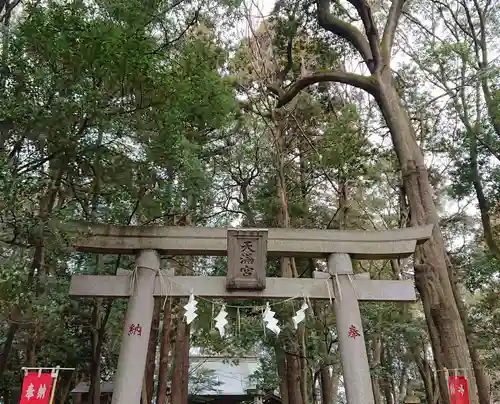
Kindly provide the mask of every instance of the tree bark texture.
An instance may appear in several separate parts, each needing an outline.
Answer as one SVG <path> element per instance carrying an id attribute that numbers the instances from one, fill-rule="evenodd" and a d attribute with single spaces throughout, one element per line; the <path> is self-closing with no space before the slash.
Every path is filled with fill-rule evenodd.
<path id="1" fill-rule="evenodd" d="M 147 401 L 148 404 L 152 403 L 154 388 L 154 379 L 156 367 L 156 354 L 159 330 L 159 323 L 162 299 L 160 298 L 155 298 L 155 302 L 149 342 L 148 349 L 146 364 L 145 377 L 145 381 Z"/>
<path id="2" fill-rule="evenodd" d="M 376 369 L 381 363 L 382 347 L 382 340 L 380 336 L 374 333 L 372 340 L 372 359 L 370 365 L 371 369 L 375 369 L 372 373 L 372 385 L 374 397 L 375 404 L 382 404 L 382 398 L 381 391 L 378 374 L 378 369 Z"/>
<path id="3" fill-rule="evenodd" d="M 175 370 L 172 375 L 171 394 L 171 404 L 186 404 L 188 400 L 189 350 L 189 337 L 190 327 L 182 319 L 178 322 L 174 352 L 173 365 Z"/>
<path id="4" fill-rule="evenodd" d="M 303 341 L 300 333 L 288 335 L 281 333 L 279 341 L 288 347 L 288 351 L 285 355 L 285 368 L 288 392 L 288 404 L 305 404 L 305 398 L 308 394 L 304 386 L 307 380 L 303 380 L 306 369 L 301 369 L 304 365 L 300 358 L 305 350 L 303 348 Z M 277 177 L 277 193 L 280 203 L 280 214 L 278 218 L 279 226 L 286 228 L 290 227 L 290 218 L 288 208 L 288 202 L 286 186 L 285 163 L 285 140 L 279 122 L 275 122 L 275 127 L 272 134 L 275 151 L 275 166 Z M 298 277 L 294 258 L 283 257 L 280 259 L 281 277 Z"/>
<path id="5" fill-rule="evenodd" d="M 88 396 L 91 404 L 100 404 L 101 388 L 101 357 L 104 334 L 101 330 L 100 319 L 101 319 L 102 299 L 96 298 L 94 304 L 92 314 L 92 331 L 91 338 L 92 348 L 90 362 L 90 375 L 89 392 Z"/>
<path id="6" fill-rule="evenodd" d="M 166 302 L 163 313 L 162 338 L 160 348 L 160 356 L 158 378 L 157 404 L 167 404 L 168 375 L 168 370 L 170 347 L 170 342 L 169 338 L 171 322 L 171 300 Z"/>
<path id="7" fill-rule="evenodd" d="M 321 391 L 322 403 L 325 404 L 335 404 L 334 397 L 334 388 L 332 379 L 330 376 L 328 366 L 322 366 L 320 372 Z"/>
<path id="8" fill-rule="evenodd" d="M 288 396 L 289 404 L 302 404 L 303 402 L 302 398 L 301 385 L 300 359 L 298 356 L 291 354 L 287 354 L 286 357 L 287 370 L 287 374 Z"/>
<path id="9" fill-rule="evenodd" d="M 449 369 L 473 369 L 464 328 L 450 280 L 446 259 L 447 255 L 439 224 L 439 219 L 422 152 L 415 139 L 409 118 L 393 85 L 391 73 L 388 71 L 378 76 L 380 91 L 378 101 L 389 128 L 402 173 L 404 186 L 410 209 L 410 222 L 412 226 L 421 226 L 431 223 L 435 225 L 432 237 L 429 241 L 417 248 L 416 257 L 415 274 L 416 286 L 421 296 L 431 337 L 435 357 L 442 357 L 442 364 Z M 447 385 L 444 372 L 439 371 L 442 401 L 448 400 Z M 471 403 L 478 403 L 475 380 L 471 384 Z"/>
<path id="10" fill-rule="evenodd" d="M 287 364 L 284 352 L 280 345 L 275 345 L 275 354 L 276 358 L 278 375 L 280 380 L 280 387 L 279 385 L 280 392 L 280 396 L 283 404 L 290 404 L 289 399 L 288 385 L 287 374 Z"/>
<path id="11" fill-rule="evenodd" d="M 15 336 L 19 328 L 19 323 L 14 319 L 10 322 L 2 350 L 2 354 L 0 356 L 0 377 L 7 368 L 8 356 L 12 348 Z"/>

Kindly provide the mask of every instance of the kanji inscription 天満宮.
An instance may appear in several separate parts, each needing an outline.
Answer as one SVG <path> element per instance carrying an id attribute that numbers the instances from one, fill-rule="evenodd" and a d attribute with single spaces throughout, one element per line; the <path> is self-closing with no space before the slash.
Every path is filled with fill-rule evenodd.
<path id="1" fill-rule="evenodd" d="M 226 286 L 228 290 L 242 289 L 257 290 L 263 290 L 265 287 L 265 269 L 267 249 L 267 230 L 228 230 L 227 235 L 228 259 L 228 269 L 227 282 Z"/>
<path id="2" fill-rule="evenodd" d="M 240 266 L 241 264 L 240 270 L 241 274 L 246 277 L 250 276 L 254 273 L 255 269 L 254 267 L 255 261 L 254 253 L 257 251 L 254 248 L 252 240 L 241 240 L 240 243 Z"/>

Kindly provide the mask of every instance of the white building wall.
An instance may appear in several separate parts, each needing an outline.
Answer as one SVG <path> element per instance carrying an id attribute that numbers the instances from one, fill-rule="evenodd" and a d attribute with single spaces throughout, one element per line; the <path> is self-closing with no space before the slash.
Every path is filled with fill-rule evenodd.
<path id="1" fill-rule="evenodd" d="M 238 359 L 237 365 L 229 361 L 225 363 L 223 358 L 190 357 L 190 368 L 192 371 L 196 369 L 209 369 L 214 371 L 214 375 L 221 384 L 217 389 L 223 394 L 233 395 L 246 394 L 247 389 L 255 388 L 255 386 L 250 384 L 249 380 L 249 376 L 257 370 L 259 366 L 259 361 L 255 358 L 248 358 Z M 215 392 L 200 392 L 201 395 L 211 395 Z"/>

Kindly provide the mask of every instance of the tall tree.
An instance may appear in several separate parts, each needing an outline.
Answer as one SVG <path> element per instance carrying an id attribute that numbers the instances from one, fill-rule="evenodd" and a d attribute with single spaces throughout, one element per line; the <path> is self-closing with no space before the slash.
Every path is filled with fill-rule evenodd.
<path id="1" fill-rule="evenodd" d="M 448 257 L 440 227 L 438 213 L 422 150 L 417 142 L 411 122 L 395 83 L 394 74 L 391 68 L 391 59 L 396 32 L 405 4 L 405 0 L 392 0 L 381 32 L 378 26 L 373 5 L 365 0 L 348 0 L 349 4 L 357 15 L 363 26 L 363 31 L 348 21 L 349 12 L 337 5 L 332 9 L 330 0 L 317 0 L 316 5 L 317 22 L 322 29 L 344 40 L 353 47 L 362 60 L 369 74 L 368 76 L 335 69 L 322 70 L 302 75 L 289 86 L 285 88 L 270 83 L 269 87 L 278 97 L 277 107 L 282 107 L 289 103 L 301 90 L 316 83 L 325 82 L 342 83 L 362 89 L 374 97 L 389 128 L 395 153 L 398 159 L 406 197 L 410 211 L 408 225 L 414 226 L 434 224 L 433 236 L 427 243 L 418 247 L 415 259 L 415 281 L 422 300 L 432 344 L 435 361 L 438 369 L 472 368 L 472 363 L 463 322 L 458 308 L 460 295 L 454 282 L 454 269 Z M 476 386 L 475 381 L 471 383 L 470 398 L 472 403 L 480 402 L 476 390 L 488 387 L 483 385 Z M 441 370 L 440 383 L 442 401 L 448 400 L 447 382 Z M 277 4 L 284 6 L 283 1 Z"/>

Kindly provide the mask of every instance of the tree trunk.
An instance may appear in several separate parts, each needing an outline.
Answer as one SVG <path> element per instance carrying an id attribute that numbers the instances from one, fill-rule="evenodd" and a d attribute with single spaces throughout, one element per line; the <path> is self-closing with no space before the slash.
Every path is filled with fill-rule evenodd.
<path id="1" fill-rule="evenodd" d="M 277 365 L 277 369 L 280 382 L 280 386 L 279 387 L 282 404 L 290 404 L 289 397 L 288 389 L 287 372 L 287 365 L 284 352 L 282 348 L 277 344 L 275 347 L 275 353 Z"/>
<path id="2" fill-rule="evenodd" d="M 378 369 L 376 369 L 380 364 L 381 360 L 382 350 L 382 341 L 379 335 L 375 334 L 372 340 L 372 346 L 373 344 L 372 353 L 372 359 L 370 368 L 376 370 L 372 374 L 372 385 L 374 397 L 375 404 L 382 404 L 380 384 L 379 385 Z"/>
<path id="3" fill-rule="evenodd" d="M 302 341 L 299 335 L 294 335 L 282 333 L 280 336 L 280 341 L 289 347 L 290 352 L 285 355 L 286 367 L 285 367 L 288 392 L 288 400 L 289 404 L 304 404 L 303 397 L 307 394 L 304 390 L 302 378 L 300 355 L 304 350 L 302 347 Z M 277 195 L 280 201 L 280 213 L 278 220 L 280 226 L 286 228 L 290 227 L 290 219 L 288 209 L 288 204 L 286 186 L 284 154 L 285 144 L 285 140 L 281 133 L 281 129 L 278 126 L 273 133 L 275 142 L 277 185 Z M 298 277 L 294 259 L 286 257 L 281 257 L 280 261 L 281 277 Z M 287 340 L 290 342 L 288 345 Z"/>
<path id="4" fill-rule="evenodd" d="M 309 368 L 307 359 L 306 355 L 307 355 L 305 339 L 306 330 L 305 327 L 300 327 L 297 332 L 297 337 L 300 344 L 300 354 L 301 356 L 299 364 L 300 364 L 300 376 L 301 384 L 300 384 L 302 396 L 302 402 L 305 404 L 309 402 L 309 393 L 310 389 L 308 388 L 309 376 Z"/>
<path id="5" fill-rule="evenodd" d="M 442 364 L 449 369 L 472 369 L 472 364 L 463 323 L 460 315 L 452 288 L 446 260 L 446 252 L 439 224 L 439 219 L 422 152 L 416 141 L 407 113 L 393 84 L 390 70 L 386 68 L 374 78 L 378 80 L 379 90 L 377 99 L 390 130 L 394 146 L 402 172 L 404 186 L 410 209 L 410 222 L 412 226 L 419 226 L 431 223 L 435 225 L 431 239 L 417 248 L 416 255 L 415 276 L 416 286 L 421 296 L 436 359 L 442 357 L 443 363 L 437 360 L 441 390 L 441 396 L 444 402 L 448 401 L 447 384 L 442 368 Z M 470 381 L 470 403 L 475 404 L 479 403 L 475 380 Z"/>
<path id="6" fill-rule="evenodd" d="M 190 327 L 186 322 L 180 319 L 177 329 L 175 346 L 174 351 L 173 365 L 175 370 L 172 377 L 171 398 L 171 404 L 187 404 L 188 400 L 189 356 L 189 337 Z"/>
<path id="7" fill-rule="evenodd" d="M 384 381 L 383 388 L 383 392 L 385 400 L 385 404 L 394 404 L 394 403 L 391 386 L 389 381 L 385 380 Z"/>
<path id="8" fill-rule="evenodd" d="M 7 388 L 3 388 L 2 391 L 2 397 L 3 403 L 7 404 L 11 404 L 10 395 L 10 390 Z"/>
<path id="9" fill-rule="evenodd" d="M 328 350 L 327 342 L 327 334 L 326 331 L 324 337 L 319 340 L 319 351 L 323 362 L 320 369 L 321 395 L 321 404 L 332 404 L 336 403 L 336 394 L 338 386 L 338 380 L 336 381 L 337 385 L 335 385 L 335 381 L 333 377 L 330 376 L 330 368 L 331 364 L 330 353 Z M 325 315 L 321 308 L 321 303 L 317 302 L 314 305 L 314 314 L 316 318 L 320 318 Z"/>
<path id="10" fill-rule="evenodd" d="M 72 374 L 68 372 L 68 375 L 60 375 L 57 384 L 57 388 L 56 393 L 60 404 L 64 404 L 68 402 L 68 396 L 70 392 L 72 381 Z"/>
<path id="11" fill-rule="evenodd" d="M 167 404 L 168 375 L 168 365 L 170 349 L 170 344 L 169 337 L 171 321 L 171 300 L 169 300 L 165 305 L 163 313 L 163 318 L 162 337 L 160 349 L 160 359 L 158 377 L 157 404 Z"/>
<path id="12" fill-rule="evenodd" d="M 100 317 L 101 319 L 102 299 L 95 299 L 92 315 L 92 332 L 91 337 L 92 345 L 92 349 L 90 361 L 90 375 L 89 392 L 88 396 L 90 404 L 100 404 L 101 388 L 101 359 L 103 340 L 104 336 L 101 332 Z"/>
<path id="13" fill-rule="evenodd" d="M 36 365 L 36 326 L 32 333 L 28 336 L 26 344 L 26 363 L 28 367 L 35 367 Z"/>
<path id="14" fill-rule="evenodd" d="M 286 354 L 287 374 L 288 396 L 289 404 L 302 404 L 301 382 L 300 363 L 300 359 L 298 356 L 290 354 Z"/>
<path id="15" fill-rule="evenodd" d="M 454 293 L 461 319 L 464 325 L 467 342 L 473 366 L 472 372 L 467 370 L 464 374 L 468 376 L 473 374 L 475 376 L 478 389 L 478 396 L 480 404 L 490 404 L 491 400 L 491 387 L 489 378 L 485 370 L 484 363 L 475 346 L 475 336 L 473 330 L 469 327 L 466 308 L 465 305 L 460 296 L 458 282 L 454 273 L 452 263 L 447 255 L 447 262 L 450 268 L 450 272 L 452 273 L 451 282 L 452 288 Z"/>
<path id="16" fill-rule="evenodd" d="M 419 372 L 421 378 L 423 382 L 426 396 L 426 402 L 431 403 L 442 403 L 439 396 L 435 398 L 436 386 L 436 381 L 433 370 L 430 365 L 426 355 L 427 348 L 426 343 L 415 345 L 413 344 L 409 346 L 410 352 Z"/>
<path id="17" fill-rule="evenodd" d="M 334 387 L 329 372 L 329 366 L 322 366 L 320 371 L 321 391 L 322 401 L 321 399 L 322 404 L 335 404 L 334 397 Z"/>
<path id="18" fill-rule="evenodd" d="M 0 376 L 3 374 L 7 367 L 8 360 L 8 356 L 12 348 L 14 339 L 17 332 L 19 328 L 19 323 L 14 319 L 10 322 L 5 341 L 3 345 L 2 353 L 0 356 Z"/>
<path id="19" fill-rule="evenodd" d="M 37 226 L 32 231 L 29 241 L 34 247 L 33 257 L 31 263 L 31 271 L 29 275 L 29 283 L 34 285 L 36 296 L 41 295 L 45 290 L 45 285 L 41 283 L 40 275 L 46 273 L 46 269 L 44 263 L 44 232 L 45 222 L 49 217 L 52 212 L 57 194 L 59 190 L 63 173 L 62 164 L 57 165 L 52 161 L 48 171 L 50 175 L 50 181 L 46 191 L 39 197 L 38 218 Z M 0 377 L 7 367 L 8 360 L 13 344 L 14 339 L 19 327 L 17 316 L 21 311 L 21 307 L 15 307 L 11 315 L 15 322 L 11 322 L 3 348 L 0 360 Z M 26 361 L 28 366 L 35 366 L 36 359 L 35 355 L 36 351 L 38 331 L 36 322 L 32 324 L 33 329 L 27 340 L 26 351 Z"/>
<path id="20" fill-rule="evenodd" d="M 394 379 L 390 373 L 386 370 L 380 380 L 380 383 L 383 395 L 385 399 L 385 404 L 394 404 L 393 386 L 392 382 Z M 392 355 L 389 349 L 388 344 L 383 344 L 381 351 L 381 361 L 383 364 L 385 369 L 393 369 Z M 403 359 L 401 374 L 406 374 L 407 362 L 406 355 Z"/>
<path id="21" fill-rule="evenodd" d="M 158 338 L 159 328 L 159 321 L 162 299 L 163 298 L 155 298 L 154 309 L 148 348 L 146 364 L 145 378 L 145 382 L 147 402 L 149 404 L 152 402 L 154 390 L 154 379 L 156 367 L 156 355 Z"/>

